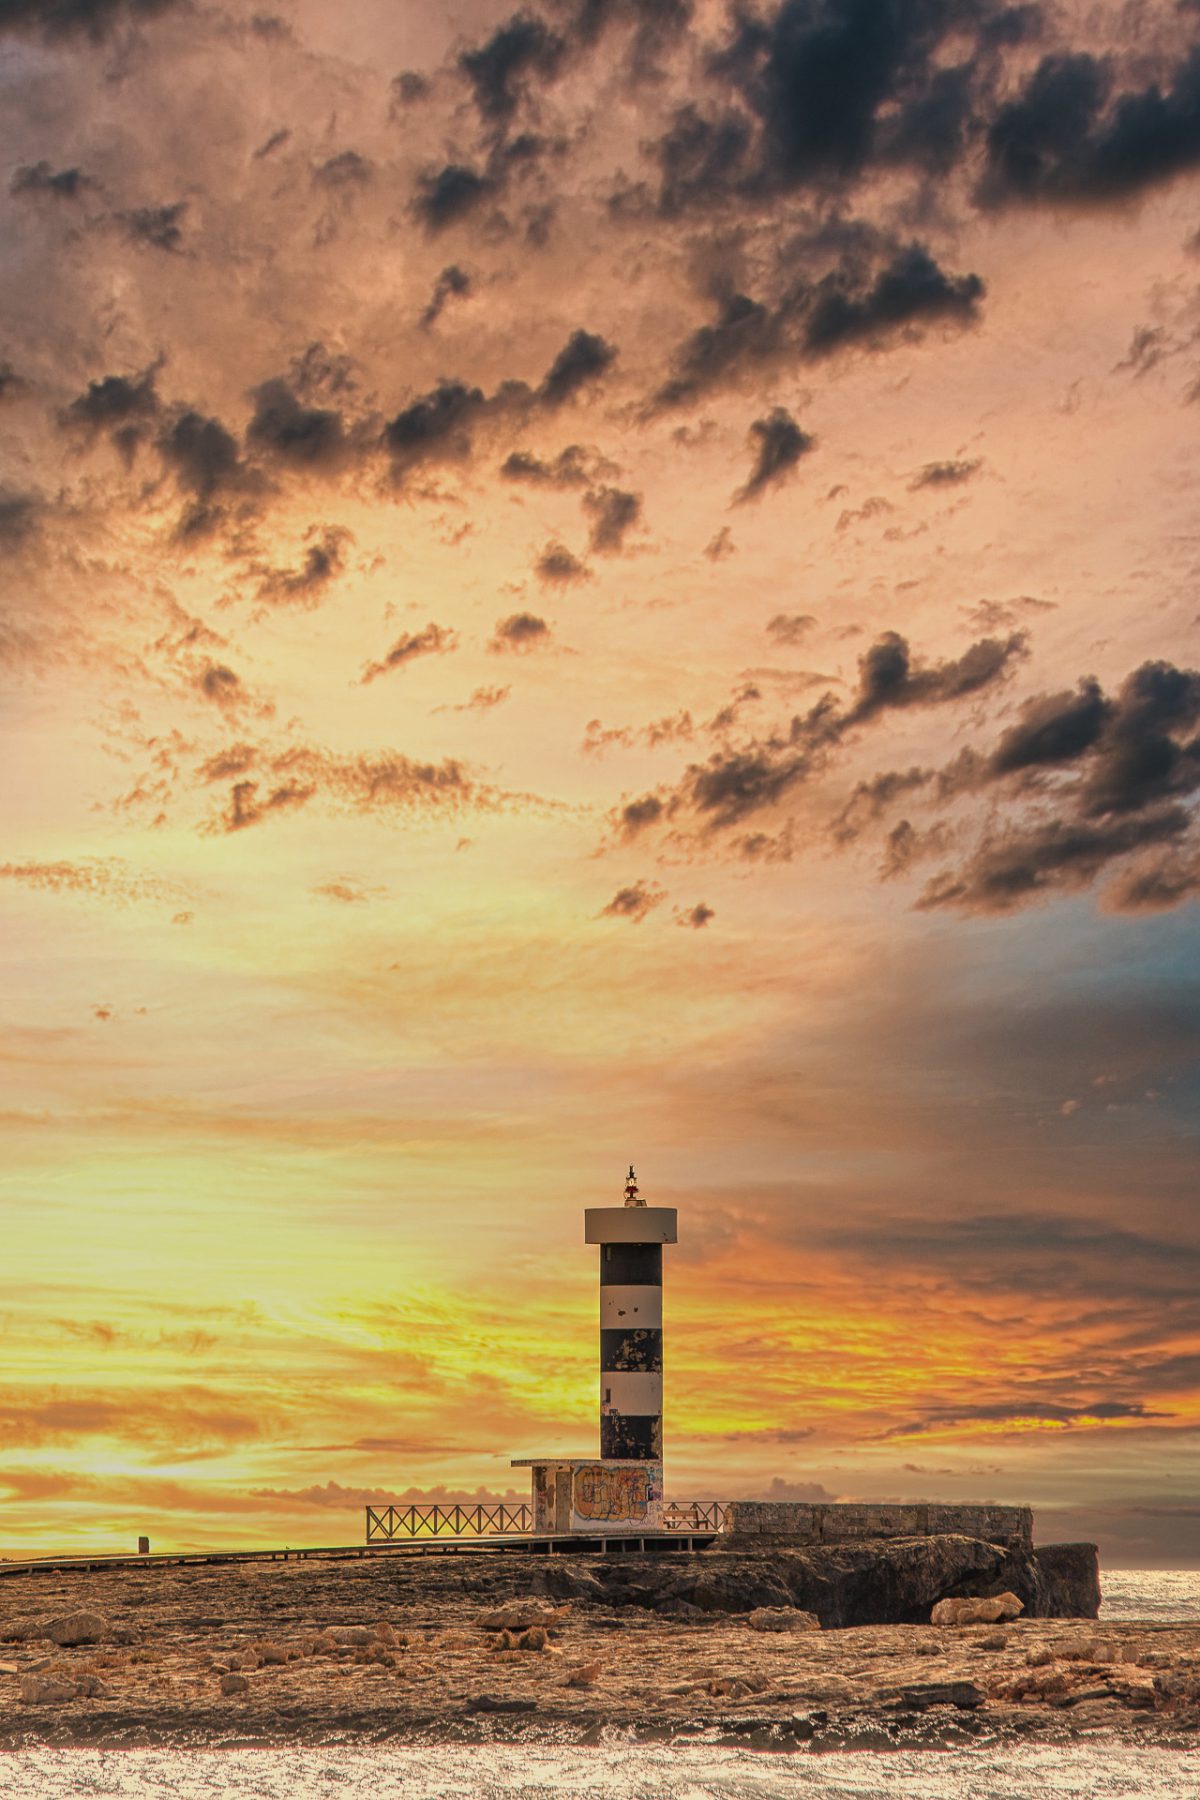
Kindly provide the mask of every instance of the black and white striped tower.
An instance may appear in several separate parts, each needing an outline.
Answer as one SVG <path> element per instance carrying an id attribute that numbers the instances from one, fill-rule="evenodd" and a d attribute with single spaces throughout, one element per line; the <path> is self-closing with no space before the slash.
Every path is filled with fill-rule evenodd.
<path id="1" fill-rule="evenodd" d="M 662 1248 L 677 1241 L 677 1214 L 675 1208 L 649 1207 L 640 1196 L 631 1165 L 622 1207 L 585 1208 L 585 1241 L 600 1247 L 600 1458 L 661 1463 L 663 1452 L 663 1371 Z"/>

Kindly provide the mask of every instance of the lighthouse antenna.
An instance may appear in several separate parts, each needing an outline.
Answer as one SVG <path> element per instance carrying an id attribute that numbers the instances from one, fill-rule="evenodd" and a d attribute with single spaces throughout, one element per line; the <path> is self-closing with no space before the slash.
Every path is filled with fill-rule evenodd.
<path id="1" fill-rule="evenodd" d="M 647 1204 L 640 1195 L 633 1165 L 630 1164 L 624 1191 L 624 1203 L 626 1207 L 643 1207 Z"/>

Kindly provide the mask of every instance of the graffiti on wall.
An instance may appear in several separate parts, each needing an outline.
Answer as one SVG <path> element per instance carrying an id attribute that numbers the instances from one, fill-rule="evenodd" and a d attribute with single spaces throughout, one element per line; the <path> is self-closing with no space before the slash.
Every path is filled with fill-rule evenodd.
<path id="1" fill-rule="evenodd" d="M 644 1468 L 628 1469 L 612 1469 L 594 1465 L 577 1469 L 574 1478 L 573 1506 L 576 1514 L 589 1521 L 632 1522 L 645 1520 L 648 1514 L 651 1497 L 650 1471 Z"/>

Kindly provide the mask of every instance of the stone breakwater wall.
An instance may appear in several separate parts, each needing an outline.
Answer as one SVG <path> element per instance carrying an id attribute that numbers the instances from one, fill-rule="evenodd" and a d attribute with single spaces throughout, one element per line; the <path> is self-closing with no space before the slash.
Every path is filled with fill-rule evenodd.
<path id="1" fill-rule="evenodd" d="M 748 1548 L 753 1541 L 780 1540 L 802 1544 L 848 1544 L 862 1541 L 955 1534 L 992 1543 L 1032 1547 L 1033 1517 L 1031 1508 L 995 1505 L 922 1503 L 900 1504 L 765 1502 L 733 1501 L 726 1507 L 726 1527 L 715 1547 Z"/>

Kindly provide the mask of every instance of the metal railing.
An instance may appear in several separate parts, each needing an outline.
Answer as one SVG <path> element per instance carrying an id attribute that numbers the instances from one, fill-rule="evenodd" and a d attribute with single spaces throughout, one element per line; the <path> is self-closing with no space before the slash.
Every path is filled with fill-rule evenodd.
<path id="1" fill-rule="evenodd" d="M 498 1503 L 469 1506 L 411 1505 L 366 1508 L 366 1539 L 367 1543 L 418 1539 L 526 1535 L 532 1534 L 532 1508 L 526 1503 L 508 1504 Z M 664 1504 L 660 1529 L 684 1533 L 718 1532 L 725 1527 L 726 1508 L 716 1501 L 675 1501 Z"/>
<path id="2" fill-rule="evenodd" d="M 717 1501 L 673 1501 L 664 1503 L 662 1515 L 662 1527 L 666 1530 L 689 1532 L 718 1532 L 724 1529 L 726 1520 L 726 1507 Z"/>
<path id="3" fill-rule="evenodd" d="M 518 1534 L 528 1534 L 532 1526 L 531 1507 L 527 1504 L 497 1504 L 491 1505 L 462 1506 L 418 1505 L 366 1508 L 367 1542 L 438 1537 L 461 1537 Z"/>

